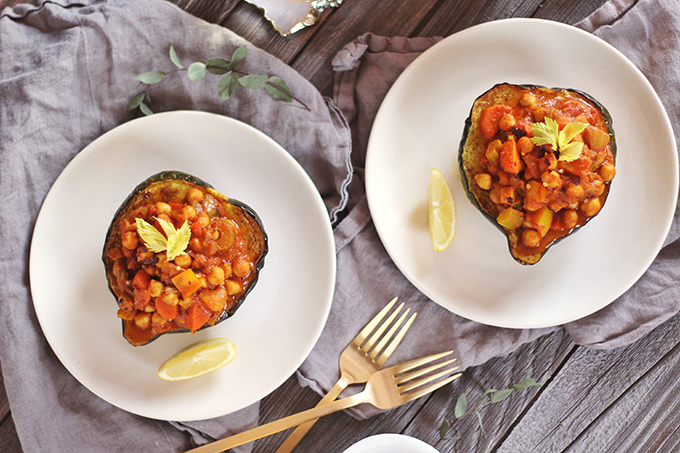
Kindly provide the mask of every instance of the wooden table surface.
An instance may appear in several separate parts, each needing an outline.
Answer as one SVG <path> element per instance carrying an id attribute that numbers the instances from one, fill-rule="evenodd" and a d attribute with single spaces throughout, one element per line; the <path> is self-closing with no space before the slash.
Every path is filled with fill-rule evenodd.
<path id="1" fill-rule="evenodd" d="M 320 420 L 295 451 L 306 452 L 340 452 L 356 441 L 376 433 L 404 433 L 421 439 L 443 452 L 663 452 L 680 451 L 680 317 L 676 317 L 657 328 L 633 345 L 610 351 L 593 350 L 575 345 L 562 330 L 520 348 L 517 352 L 466 371 L 461 379 L 429 396 L 368 420 L 358 421 L 342 412 Z M 338 8 L 325 11 L 317 25 L 285 38 L 278 35 L 254 6 L 238 0 L 170 0 L 189 13 L 232 30 L 291 65 L 327 96 L 331 96 L 333 81 L 331 58 L 347 43 L 366 32 L 387 36 L 446 36 L 478 23 L 509 17 L 539 17 L 574 24 L 602 5 L 605 0 L 347 0 Z M 514 395 L 504 401 L 483 409 L 484 433 L 473 413 L 452 424 L 458 439 L 439 442 L 438 429 L 443 419 L 452 420 L 457 397 L 465 391 L 472 401 L 487 388 L 503 388 L 517 381 L 530 367 L 542 385 Z M 307 388 L 300 388 L 294 376 L 262 401 L 261 422 L 266 422 L 315 405 L 320 397 Z M 4 387 L 0 386 L 0 452 L 21 452 Z M 255 452 L 272 452 L 284 440 L 286 432 L 256 442 Z M 0 7 L 17 5 L 18 0 L 0 0 Z"/>

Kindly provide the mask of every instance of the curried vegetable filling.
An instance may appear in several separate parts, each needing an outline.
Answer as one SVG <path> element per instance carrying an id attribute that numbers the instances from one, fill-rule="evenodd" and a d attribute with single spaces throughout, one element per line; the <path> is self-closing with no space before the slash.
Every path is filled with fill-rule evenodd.
<path id="1" fill-rule="evenodd" d="M 142 193 L 130 211 L 114 227 L 121 241 L 106 252 L 106 257 L 113 263 L 109 275 L 112 287 L 118 299 L 118 317 L 124 321 L 124 335 L 132 345 L 138 345 L 146 343 L 161 333 L 184 329 L 195 332 L 205 326 L 213 325 L 235 308 L 257 276 L 257 264 L 265 251 L 265 243 L 253 244 L 252 233 L 229 212 L 236 207 L 225 203 L 197 185 L 182 181 L 182 190 L 157 191 L 151 188 L 146 195 Z M 158 191 L 168 197 L 163 201 L 155 201 Z"/>
<path id="2" fill-rule="evenodd" d="M 565 236 L 598 214 L 603 205 L 616 172 L 609 131 L 605 116 L 589 99 L 575 92 L 563 90 L 557 91 L 541 87 L 517 87 L 500 102 L 486 106 L 479 115 L 478 124 L 486 149 L 477 166 L 469 172 L 473 177 L 469 184 L 486 193 L 495 207 L 492 211 L 497 223 L 506 230 L 514 232 L 521 240 L 516 246 L 517 255 L 522 256 L 541 253 L 554 241 Z"/>

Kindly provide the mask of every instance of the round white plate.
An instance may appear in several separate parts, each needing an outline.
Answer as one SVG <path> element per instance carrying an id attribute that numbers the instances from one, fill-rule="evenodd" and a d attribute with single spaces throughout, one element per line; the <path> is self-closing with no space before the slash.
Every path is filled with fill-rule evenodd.
<path id="1" fill-rule="evenodd" d="M 437 453 L 438 450 L 426 443 L 416 438 L 404 435 L 396 434 L 381 434 L 368 437 L 358 442 L 342 453 Z"/>
<path id="2" fill-rule="evenodd" d="M 96 139 L 73 159 L 56 181 L 45 200 L 36 223 L 30 257 L 30 279 L 35 310 L 47 340 L 65 367 L 87 388 L 105 400 L 129 412 L 156 419 L 185 421 L 211 418 L 234 412 L 261 399 L 283 383 L 302 363 L 318 339 L 330 309 L 335 280 L 335 250 L 329 218 L 320 195 L 306 173 L 292 157 L 273 140 L 248 125 L 226 117 L 207 113 L 183 111 L 157 114 L 125 123 Z M 259 214 L 269 238 L 269 250 L 257 284 L 232 319 L 197 333 L 166 334 L 148 345 L 133 348 L 123 337 L 115 299 L 108 290 L 101 255 L 106 232 L 117 209 L 129 193 L 146 178 L 162 170 L 180 170 L 205 180 L 226 196 L 245 202 Z M 157 376 L 158 365 L 179 350 L 200 340 L 224 336 L 234 342 L 238 354 L 228 366 L 200 378 L 179 382 L 165 382 Z"/>
<path id="3" fill-rule="evenodd" d="M 369 141 L 366 165 L 366 189 L 371 213 L 383 244 L 402 273 L 419 289 L 437 303 L 456 314 L 485 324 L 515 328 L 533 328 L 557 325 L 581 318 L 609 304 L 636 282 L 655 258 L 668 232 L 676 206 L 678 190 L 678 158 L 673 132 L 664 108 L 649 82 L 627 58 L 603 41 L 579 29 L 559 23 L 533 19 L 510 19 L 478 25 L 451 36 L 426 51 L 405 70 L 387 95 L 377 115 Z M 523 267 L 512 259 L 504 235 L 471 204 L 462 187 L 458 164 L 458 150 L 465 122 L 475 99 L 498 82 L 571 88 L 586 92 L 602 103 L 611 113 L 618 147 L 617 172 L 607 202 L 599 215 L 577 233 L 552 247 L 538 264 Z M 445 252 L 432 252 L 427 226 L 428 182 L 432 167 L 443 171 L 451 187 L 457 207 L 457 230 L 455 240 Z"/>

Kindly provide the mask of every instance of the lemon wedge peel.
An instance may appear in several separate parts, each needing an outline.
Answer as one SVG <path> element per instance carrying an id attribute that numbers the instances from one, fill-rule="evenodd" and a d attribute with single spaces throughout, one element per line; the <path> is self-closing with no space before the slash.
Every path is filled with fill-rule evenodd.
<path id="1" fill-rule="evenodd" d="M 430 177 L 429 188 L 428 218 L 429 230 L 432 246 L 434 251 L 442 251 L 448 248 L 455 236 L 456 224 L 456 212 L 455 203 L 452 194 L 444 176 L 438 169 L 432 169 Z"/>
<path id="2" fill-rule="evenodd" d="M 161 379 L 169 381 L 179 381 L 191 379 L 202 376 L 215 371 L 230 363 L 236 355 L 236 349 L 232 341 L 225 338 L 216 338 L 199 342 L 188 347 L 178 352 L 161 364 L 158 370 L 158 375 Z"/>

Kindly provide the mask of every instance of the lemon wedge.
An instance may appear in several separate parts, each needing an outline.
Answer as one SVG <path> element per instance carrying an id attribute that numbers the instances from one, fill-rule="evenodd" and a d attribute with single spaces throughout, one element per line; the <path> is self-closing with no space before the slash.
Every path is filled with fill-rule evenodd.
<path id="1" fill-rule="evenodd" d="M 450 245 L 455 236 L 456 224 L 456 213 L 455 204 L 449 187 L 443 174 L 436 169 L 432 169 L 431 172 L 429 186 L 429 204 L 428 208 L 429 230 L 432 246 L 434 251 L 443 251 Z"/>
<path id="2" fill-rule="evenodd" d="M 236 354 L 236 349 L 232 341 L 224 338 L 217 338 L 200 342 L 190 346 L 180 351 L 165 361 L 158 369 L 158 376 L 164 380 L 173 381 L 178 381 L 190 379 L 202 376 L 223 367 L 232 361 Z"/>

